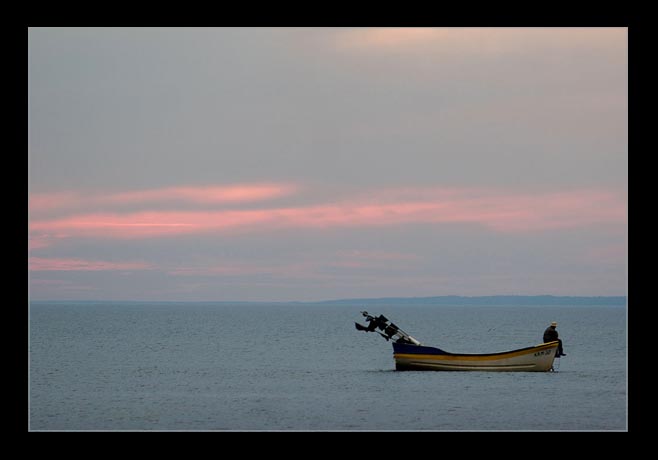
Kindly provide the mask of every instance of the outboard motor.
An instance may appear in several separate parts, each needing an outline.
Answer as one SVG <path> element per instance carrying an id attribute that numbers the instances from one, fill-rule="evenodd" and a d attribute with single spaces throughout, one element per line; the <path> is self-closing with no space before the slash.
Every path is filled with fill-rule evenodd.
<path id="1" fill-rule="evenodd" d="M 384 315 L 380 315 L 377 317 L 372 316 L 365 311 L 361 312 L 369 324 L 368 326 L 364 326 L 358 323 L 354 323 L 357 330 L 368 332 L 376 332 L 387 340 L 392 340 L 397 343 L 401 343 L 413 345 L 422 345 L 419 341 L 409 335 L 387 319 Z"/>

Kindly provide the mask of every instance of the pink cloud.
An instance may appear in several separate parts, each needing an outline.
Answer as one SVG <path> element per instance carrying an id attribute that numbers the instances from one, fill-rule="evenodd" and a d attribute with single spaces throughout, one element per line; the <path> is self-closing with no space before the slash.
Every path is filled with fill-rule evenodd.
<path id="1" fill-rule="evenodd" d="M 578 190 L 566 192 L 525 194 L 481 189 L 404 189 L 398 192 L 388 190 L 374 192 L 362 197 L 339 203 L 294 207 L 259 209 L 236 209 L 216 211 L 155 211 L 83 214 L 57 219 L 35 220 L 30 223 L 32 233 L 57 233 L 72 236 L 118 238 L 144 238 L 206 233 L 224 233 L 233 231 L 266 232 L 278 229 L 299 228 L 371 227 L 420 223 L 468 223 L 481 225 L 500 232 L 529 232 L 573 228 L 591 225 L 612 223 L 622 224 L 626 223 L 626 203 L 616 194 L 603 190 Z"/>
<path id="2" fill-rule="evenodd" d="M 34 193 L 29 195 L 28 200 L 28 207 L 31 212 L 46 211 L 70 207 L 75 206 L 83 199 L 81 195 L 73 192 L 64 192 L 60 193 Z"/>
<path id="3" fill-rule="evenodd" d="M 102 261 L 94 261 L 72 258 L 49 258 L 29 257 L 28 262 L 30 271 L 103 271 L 126 270 L 140 270 L 150 268 L 150 265 L 139 262 L 119 262 L 121 263 Z"/>
<path id="4" fill-rule="evenodd" d="M 36 249 L 41 249 L 50 246 L 51 242 L 47 237 L 43 235 L 37 236 L 28 236 L 28 252 Z"/>
<path id="5" fill-rule="evenodd" d="M 428 28 L 358 28 L 356 29 L 344 29 L 338 30 L 334 38 L 334 42 L 338 47 L 346 49 L 363 49 L 376 48 L 407 47 L 422 44 L 431 43 L 447 33 L 448 29 Z"/>
<path id="6" fill-rule="evenodd" d="M 290 195 L 299 188 L 292 184 L 272 184 L 243 184 L 219 186 L 173 187 L 102 194 L 96 193 L 87 194 L 68 192 L 50 194 L 46 193 L 39 193 L 31 194 L 29 198 L 29 210 L 33 213 L 79 210 L 84 208 L 113 207 L 130 205 L 134 206 L 158 204 L 165 206 L 192 204 L 203 205 L 211 205 L 255 202 L 274 199 Z"/>
<path id="7" fill-rule="evenodd" d="M 465 55 L 494 56 L 514 53 L 535 52 L 539 50 L 609 49 L 620 50 L 626 46 L 627 28 L 479 28 L 475 27 L 433 28 L 424 27 L 418 28 L 398 28 L 374 27 L 372 28 L 355 28 L 335 29 L 333 37 L 333 45 L 343 50 L 358 52 L 378 52 L 403 50 L 407 52 L 419 51 L 445 55 Z"/>
<path id="8" fill-rule="evenodd" d="M 235 262 L 222 265 L 214 265 L 206 267 L 182 267 L 171 270 L 167 273 L 177 276 L 236 276 L 247 275 L 270 274 L 277 271 L 280 271 L 284 268 L 280 266 L 274 267 L 268 267 L 261 264 L 246 264 L 242 262 Z"/>
<path id="9" fill-rule="evenodd" d="M 31 222 L 31 230 L 36 231 L 55 232 L 66 233 L 69 237 L 76 236 L 96 236 L 110 238 L 141 238 L 146 237 L 169 236 L 216 231 L 232 228 L 243 227 L 267 220 L 269 211 L 151 211 L 145 212 L 118 214 L 86 214 L 60 219 L 37 221 Z"/>
<path id="10" fill-rule="evenodd" d="M 290 184 L 241 184 L 243 185 L 223 186 L 191 187 L 174 187 L 121 193 L 108 196 L 105 201 L 112 203 L 141 203 L 166 202 L 208 204 L 241 203 L 268 200 L 288 195 L 295 191 L 296 187 Z"/>

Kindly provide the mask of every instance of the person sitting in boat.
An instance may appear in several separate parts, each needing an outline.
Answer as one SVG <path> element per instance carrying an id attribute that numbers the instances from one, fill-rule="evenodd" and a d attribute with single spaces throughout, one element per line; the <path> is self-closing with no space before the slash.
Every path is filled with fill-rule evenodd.
<path id="1" fill-rule="evenodd" d="M 558 338 L 559 335 L 556 329 L 557 325 L 557 322 L 552 322 L 550 326 L 544 331 L 543 338 L 544 343 L 555 341 L 559 342 L 557 350 L 556 357 L 567 356 L 563 352 L 562 340 Z"/>

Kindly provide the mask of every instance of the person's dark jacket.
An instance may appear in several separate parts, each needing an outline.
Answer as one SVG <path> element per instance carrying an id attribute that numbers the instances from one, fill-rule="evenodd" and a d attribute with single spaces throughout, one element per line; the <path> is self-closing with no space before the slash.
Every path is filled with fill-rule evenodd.
<path id="1" fill-rule="evenodd" d="M 553 326 L 549 326 L 545 331 L 543 335 L 543 339 L 544 343 L 550 342 L 553 341 L 558 340 L 558 333 L 555 327 Z"/>

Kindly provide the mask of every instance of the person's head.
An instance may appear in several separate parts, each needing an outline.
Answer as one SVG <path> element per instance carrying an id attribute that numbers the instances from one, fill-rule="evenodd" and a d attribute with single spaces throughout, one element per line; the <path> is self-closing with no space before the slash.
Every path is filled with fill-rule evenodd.
<path id="1" fill-rule="evenodd" d="M 557 322 L 552 322 L 551 325 L 551 327 L 556 328 L 557 326 Z"/>

